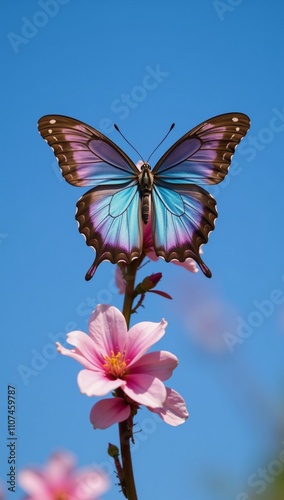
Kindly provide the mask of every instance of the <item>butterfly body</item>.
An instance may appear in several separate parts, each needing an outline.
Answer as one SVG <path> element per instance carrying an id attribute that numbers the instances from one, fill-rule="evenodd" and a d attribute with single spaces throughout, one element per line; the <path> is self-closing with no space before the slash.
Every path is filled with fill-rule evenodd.
<path id="1" fill-rule="evenodd" d="M 152 188 L 154 181 L 154 177 L 151 171 L 151 167 L 147 162 L 143 162 L 141 168 L 141 172 L 139 175 L 139 184 L 140 190 L 142 197 L 142 219 L 145 225 L 148 222 L 150 210 L 150 197 L 152 192 Z"/>
<path id="2" fill-rule="evenodd" d="M 40 133 L 53 150 L 66 181 L 75 186 L 88 186 L 92 188 L 78 200 L 76 216 L 80 232 L 86 237 L 86 243 L 96 251 L 96 257 L 86 276 L 90 280 L 101 261 L 108 260 L 113 263 L 122 262 L 129 264 L 135 259 L 141 259 L 145 252 L 144 227 L 151 224 L 152 238 L 151 243 L 156 254 L 168 262 L 175 260 L 183 262 L 187 259 L 194 259 L 208 278 L 212 274 L 200 256 L 200 247 L 207 242 L 210 232 L 214 229 L 217 216 L 216 203 L 214 199 L 200 184 L 210 185 L 220 183 L 227 174 L 236 147 L 249 129 L 249 118 L 241 113 L 227 113 L 205 121 L 182 136 L 161 158 L 153 169 L 144 161 L 139 169 L 128 156 L 113 142 L 93 127 L 72 118 L 59 115 L 48 115 L 41 118 L 38 125 Z"/>

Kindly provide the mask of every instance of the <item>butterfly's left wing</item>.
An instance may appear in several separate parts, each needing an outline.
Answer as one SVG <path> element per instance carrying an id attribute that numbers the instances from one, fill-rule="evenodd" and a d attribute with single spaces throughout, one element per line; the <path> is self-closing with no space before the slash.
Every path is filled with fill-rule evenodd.
<path id="1" fill-rule="evenodd" d="M 97 187 L 90 190 L 79 199 L 77 203 L 77 207 L 76 218 L 78 222 L 80 232 L 85 236 L 87 244 L 95 249 L 96 255 L 94 262 L 86 275 L 86 280 L 91 279 L 97 267 L 102 261 L 107 260 L 113 263 L 122 262 L 129 263 L 134 259 L 141 255 L 143 234 L 142 229 L 141 206 L 141 200 L 138 189 L 138 185 L 134 183 L 132 186 L 127 185 L 119 188 L 115 185 Z"/>
<path id="2" fill-rule="evenodd" d="M 76 119 L 60 115 L 47 115 L 39 119 L 38 128 L 41 135 L 47 142 L 52 149 L 57 159 L 63 176 L 67 182 L 75 186 L 96 186 L 116 184 L 123 184 L 128 181 L 130 182 L 139 175 L 139 171 L 130 158 L 114 143 L 100 132 L 89 125 Z"/>
<path id="3" fill-rule="evenodd" d="M 249 129 L 249 119 L 246 115 L 239 113 L 230 113 L 212 118 L 202 123 L 187 133 L 172 146 L 162 157 L 153 170 L 154 184 L 152 192 L 153 212 L 153 240 L 156 253 L 167 261 L 175 259 L 181 262 L 188 258 L 193 258 L 199 265 L 206 276 L 211 277 L 211 272 L 200 257 L 200 247 L 208 241 L 209 234 L 214 228 L 217 213 L 215 200 L 209 193 L 195 184 L 215 184 L 220 182 L 224 179 L 228 172 L 232 156 L 236 147 Z"/>
<path id="4" fill-rule="evenodd" d="M 78 200 L 76 218 L 79 224 L 79 230 L 85 236 L 87 244 L 95 249 L 96 253 L 95 261 L 86 276 L 89 280 L 93 275 L 97 266 L 104 260 L 108 260 L 114 263 L 121 261 L 128 263 L 140 256 L 142 249 L 142 237 L 140 199 L 138 189 L 138 176 L 140 172 L 128 156 L 115 144 L 96 129 L 78 120 L 69 117 L 58 115 L 49 115 L 41 117 L 38 124 L 39 132 L 53 150 L 66 181 L 75 186 L 93 186 L 93 188 Z"/>

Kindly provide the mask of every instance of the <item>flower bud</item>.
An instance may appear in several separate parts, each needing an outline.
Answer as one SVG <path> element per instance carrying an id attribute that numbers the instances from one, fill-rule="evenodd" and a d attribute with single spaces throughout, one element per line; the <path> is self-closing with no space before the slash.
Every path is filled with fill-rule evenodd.
<path id="1" fill-rule="evenodd" d="M 159 281 L 160 281 L 162 277 L 162 273 L 155 273 L 148 276 L 140 283 L 136 286 L 135 290 L 136 294 L 143 294 L 149 291 L 156 286 Z"/>
<path id="2" fill-rule="evenodd" d="M 119 456 L 119 451 L 118 447 L 110 443 L 109 442 L 108 450 L 108 454 L 113 458 L 115 458 Z"/>

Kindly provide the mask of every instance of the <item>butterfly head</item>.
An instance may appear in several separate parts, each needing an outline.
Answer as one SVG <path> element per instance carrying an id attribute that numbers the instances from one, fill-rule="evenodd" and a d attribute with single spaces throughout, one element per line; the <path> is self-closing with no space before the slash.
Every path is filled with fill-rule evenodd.
<path id="1" fill-rule="evenodd" d="M 141 166 L 141 171 L 145 171 L 146 170 L 150 171 L 151 169 L 151 167 L 149 163 L 147 162 L 143 162 Z"/>

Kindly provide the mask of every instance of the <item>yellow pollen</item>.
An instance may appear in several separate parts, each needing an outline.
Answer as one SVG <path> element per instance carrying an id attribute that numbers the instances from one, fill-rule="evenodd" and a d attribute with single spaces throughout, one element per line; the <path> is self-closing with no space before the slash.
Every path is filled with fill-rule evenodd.
<path id="1" fill-rule="evenodd" d="M 109 374 L 116 378 L 121 378 L 125 373 L 127 364 L 125 360 L 125 356 L 124 353 L 117 352 L 116 356 L 112 350 L 111 352 L 111 356 L 105 355 L 105 359 L 106 363 L 103 366 L 105 367 Z"/>

